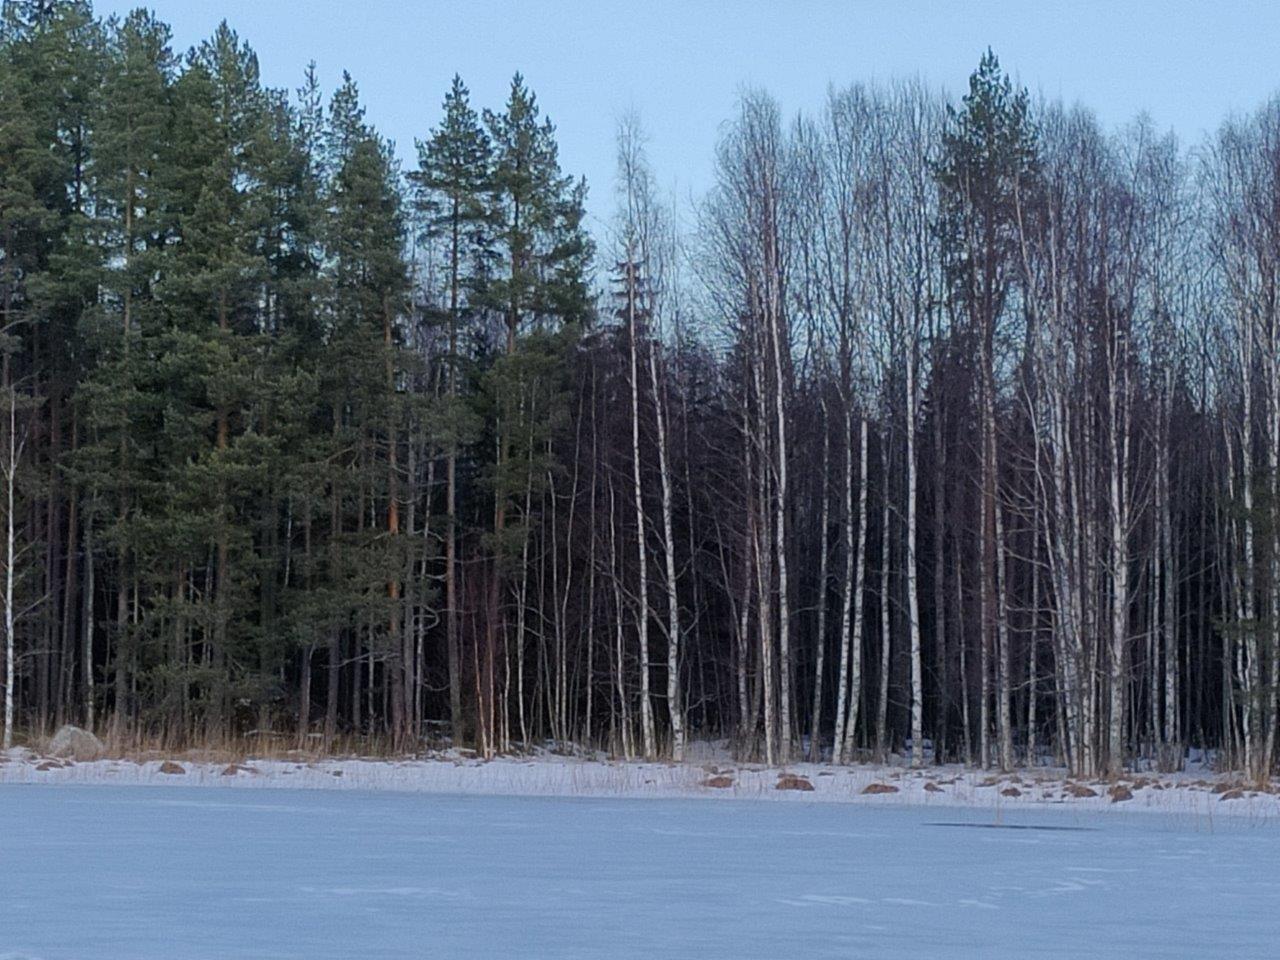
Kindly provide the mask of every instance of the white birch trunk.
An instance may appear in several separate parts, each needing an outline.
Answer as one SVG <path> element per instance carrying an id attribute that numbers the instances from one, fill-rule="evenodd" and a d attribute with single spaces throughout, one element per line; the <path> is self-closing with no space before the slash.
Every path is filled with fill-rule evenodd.
<path id="1" fill-rule="evenodd" d="M 923 764 L 923 710 L 924 696 L 917 568 L 917 474 L 915 437 L 917 400 L 916 393 L 915 361 L 916 345 L 912 335 L 906 365 L 906 555 L 904 562 L 907 584 L 907 609 L 911 664 L 911 731 L 912 741 L 911 764 L 914 768 Z"/>
<path id="2" fill-rule="evenodd" d="M 841 764 L 852 757 L 856 741 L 856 728 L 861 696 L 862 678 L 862 639 L 866 528 L 867 524 L 867 495 L 866 472 L 868 457 L 868 425 L 865 416 L 859 418 L 859 478 L 856 538 L 855 542 L 851 469 L 852 461 L 851 450 L 846 455 L 846 488 L 849 492 L 849 510 L 846 523 L 846 542 L 848 561 L 842 607 L 841 642 L 841 688 L 838 695 L 837 716 L 837 737 L 834 748 Z M 848 670 L 846 683 L 846 663 Z"/>
<path id="3" fill-rule="evenodd" d="M 6 507 L 5 597 L 4 602 L 5 637 L 5 687 L 3 749 L 7 750 L 12 747 L 14 718 L 15 643 L 14 587 L 15 583 L 16 546 L 14 516 L 16 479 L 18 455 L 16 411 L 16 391 L 10 386 L 8 393 L 8 445 L 5 469 Z"/>
<path id="4" fill-rule="evenodd" d="M 827 405 L 825 399 L 821 401 L 823 441 L 822 466 L 822 501 L 820 515 L 820 549 L 818 588 L 816 601 L 818 610 L 816 655 L 813 702 L 811 717 L 809 756 L 811 763 L 820 760 L 821 721 L 826 640 L 827 598 L 830 504 L 830 435 L 827 414 Z"/>
<path id="5" fill-rule="evenodd" d="M 780 731 L 779 746 L 783 762 L 789 762 L 792 755 L 791 664 L 790 651 L 790 617 L 787 548 L 788 452 L 785 407 L 785 369 L 782 362 L 781 331 L 782 316 L 775 288 L 781 279 L 774 279 L 775 307 L 770 323 L 775 380 L 774 407 L 777 451 L 776 456 L 777 486 L 775 494 L 775 534 L 774 547 L 778 569 L 779 643 L 779 715 Z"/>
<path id="6" fill-rule="evenodd" d="M 887 714 L 890 670 L 891 666 L 891 617 L 889 605 L 890 578 L 889 574 L 890 546 L 890 526 L 891 516 L 888 473 L 888 434 L 886 430 L 883 448 L 884 474 L 882 496 L 882 514 L 880 548 L 880 633 L 879 694 L 877 702 L 877 728 L 876 732 L 877 752 L 881 762 L 886 760 L 890 749 Z"/>
<path id="7" fill-rule="evenodd" d="M 626 291 L 630 349 L 630 373 L 633 479 L 638 575 L 638 607 L 637 620 L 640 654 L 641 706 L 641 725 L 645 759 L 653 759 L 656 754 L 656 740 L 651 697 L 649 639 L 648 625 L 650 610 L 648 596 L 647 550 L 646 545 L 647 522 L 643 500 L 640 447 L 638 352 L 636 265 L 632 257 L 625 265 L 627 287 Z"/>
<path id="8" fill-rule="evenodd" d="M 1114 777 L 1123 770 L 1126 690 L 1129 593 L 1127 543 L 1128 517 L 1124 474 L 1128 460 L 1129 430 L 1128 405 L 1118 344 L 1113 344 L 1109 382 L 1110 411 L 1108 492 L 1111 522 L 1109 571 L 1111 576 L 1109 714 L 1107 770 Z"/>
<path id="9" fill-rule="evenodd" d="M 665 570 L 668 614 L 667 697 L 672 736 L 672 759 L 678 762 L 683 760 L 685 745 L 685 728 L 680 676 L 680 652 L 682 640 L 675 558 L 675 546 L 673 514 L 673 489 L 667 449 L 666 416 L 656 362 L 656 346 L 651 344 L 648 356 L 649 371 L 654 400 L 662 498 Z"/>

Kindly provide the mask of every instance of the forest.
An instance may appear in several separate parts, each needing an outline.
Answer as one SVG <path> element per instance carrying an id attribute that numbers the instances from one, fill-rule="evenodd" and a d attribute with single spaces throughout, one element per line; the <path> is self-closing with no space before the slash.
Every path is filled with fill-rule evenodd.
<path id="1" fill-rule="evenodd" d="M 5 746 L 71 721 L 128 745 L 223 743 L 256 736 L 292 748 L 410 753 L 447 742 L 486 757 L 534 749 L 682 760 L 694 740 L 727 740 L 744 760 L 960 762 L 1003 769 L 1052 762 L 1084 775 L 1180 768 L 1194 749 L 1262 781 L 1275 769 L 1280 642 L 1280 99 L 1226 120 L 1202 143 L 1183 145 L 1147 117 L 1107 130 L 1087 107 L 1032 98 L 987 51 L 959 97 L 917 80 L 832 86 L 821 110 L 788 117 L 766 91 L 746 88 L 719 135 L 713 187 L 693 204 L 675 203 L 648 162 L 640 117 L 618 123 L 616 183 L 614 223 L 591 236 L 584 213 L 587 183 L 562 169 L 553 125 L 519 73 L 504 104 L 477 105 L 456 77 L 407 164 L 370 124 L 351 76 L 329 93 L 313 65 L 292 92 L 263 85 L 254 51 L 226 24 L 186 53 L 150 12 L 100 19 L 86 0 L 8 0 L 0 27 L 0 492 Z"/>

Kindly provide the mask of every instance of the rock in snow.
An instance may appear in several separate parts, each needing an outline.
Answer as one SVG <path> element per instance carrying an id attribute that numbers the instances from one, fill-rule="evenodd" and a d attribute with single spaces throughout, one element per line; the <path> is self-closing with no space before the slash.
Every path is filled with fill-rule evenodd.
<path id="1" fill-rule="evenodd" d="M 780 774 L 775 789 L 782 790 L 796 790 L 804 792 L 810 792 L 814 791 L 814 787 L 810 781 L 804 777 L 792 774 L 785 774 Z"/>
<path id="2" fill-rule="evenodd" d="M 869 784 L 862 790 L 862 794 L 867 795 L 898 793 L 900 788 L 892 785 L 878 782 L 874 782 Z"/>
<path id="3" fill-rule="evenodd" d="M 1064 788 L 1064 792 L 1077 799 L 1097 797 L 1098 792 L 1084 785 L 1068 782 Z"/>
<path id="4" fill-rule="evenodd" d="M 100 758 L 105 750 L 103 743 L 93 733 L 73 725 L 63 725 L 55 734 L 48 746 L 48 753 L 55 757 L 69 758 L 79 761 L 91 761 Z"/>

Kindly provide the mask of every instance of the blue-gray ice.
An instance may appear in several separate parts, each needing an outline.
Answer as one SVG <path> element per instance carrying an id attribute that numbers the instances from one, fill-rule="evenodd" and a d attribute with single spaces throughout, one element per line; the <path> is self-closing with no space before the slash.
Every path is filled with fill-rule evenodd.
<path id="1" fill-rule="evenodd" d="M 1049 809 L 1005 814 L 1005 824 L 1059 829 L 985 829 L 993 814 L 981 811 L 750 802 L 463 797 L 377 792 L 0 785 L 0 957 L 48 960 L 351 960 L 355 958 L 503 958 L 573 960 L 700 958 L 986 958 L 1276 958 L 1280 949 L 1280 825 L 1144 814 L 1077 814 Z"/>

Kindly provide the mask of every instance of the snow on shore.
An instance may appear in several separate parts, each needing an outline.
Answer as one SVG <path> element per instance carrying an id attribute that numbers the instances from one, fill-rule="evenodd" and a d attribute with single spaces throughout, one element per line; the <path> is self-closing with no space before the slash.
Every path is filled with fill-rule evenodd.
<path id="1" fill-rule="evenodd" d="M 441 794 L 655 798 L 756 799 L 783 802 L 823 802 L 888 806 L 899 805 L 1019 810 L 1048 806 L 1082 811 L 1117 810 L 1263 820 L 1280 819 L 1280 789 L 1258 790 L 1230 775 L 1185 773 L 1176 775 L 1136 774 L 1112 782 L 1066 778 L 1061 770 L 1040 769 L 1003 775 L 951 766 L 911 770 L 901 766 L 793 764 L 783 770 L 719 759 L 715 762 L 661 763 L 627 762 L 554 756 L 508 757 L 485 761 L 450 751 L 427 759 L 395 760 L 374 758 L 284 759 L 249 758 L 233 764 L 186 759 L 60 761 L 17 749 L 0 758 L 0 784 L 204 785 L 226 787 L 396 791 Z"/>

